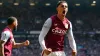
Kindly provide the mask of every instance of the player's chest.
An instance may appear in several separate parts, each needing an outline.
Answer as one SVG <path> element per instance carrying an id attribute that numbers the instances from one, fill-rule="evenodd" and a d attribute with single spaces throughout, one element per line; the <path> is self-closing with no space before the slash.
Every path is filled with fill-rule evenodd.
<path id="1" fill-rule="evenodd" d="M 69 26 L 70 25 L 66 22 L 67 23 L 63 22 L 65 23 L 61 22 L 57 21 L 57 22 L 52 23 L 52 32 L 55 34 L 61 35 L 65 35 L 68 30 Z"/>
<path id="2" fill-rule="evenodd" d="M 55 29 L 64 30 L 68 30 L 69 26 L 69 23 L 67 22 L 63 22 L 57 21 L 52 23 L 52 28 Z"/>

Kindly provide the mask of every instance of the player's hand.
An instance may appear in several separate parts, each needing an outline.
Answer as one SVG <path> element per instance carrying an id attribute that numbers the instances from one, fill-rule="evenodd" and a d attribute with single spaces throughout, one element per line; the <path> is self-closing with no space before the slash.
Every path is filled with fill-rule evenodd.
<path id="1" fill-rule="evenodd" d="M 52 49 L 50 48 L 43 50 L 43 54 L 44 52 L 47 56 L 48 55 L 52 52 Z"/>
<path id="2" fill-rule="evenodd" d="M 28 46 L 30 44 L 29 40 L 25 40 L 27 41 L 23 42 L 24 46 Z"/>
<path id="3" fill-rule="evenodd" d="M 77 54 L 77 52 L 76 51 L 72 51 L 72 56 L 76 56 Z"/>

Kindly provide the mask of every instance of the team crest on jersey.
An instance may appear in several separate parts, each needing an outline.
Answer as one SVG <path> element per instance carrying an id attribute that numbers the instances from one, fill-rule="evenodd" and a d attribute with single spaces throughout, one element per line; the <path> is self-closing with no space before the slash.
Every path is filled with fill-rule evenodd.
<path id="1" fill-rule="evenodd" d="M 68 24 L 66 22 L 65 27 L 66 28 L 68 29 Z"/>
<path id="2" fill-rule="evenodd" d="M 57 23 L 55 23 L 54 26 L 57 26 Z"/>

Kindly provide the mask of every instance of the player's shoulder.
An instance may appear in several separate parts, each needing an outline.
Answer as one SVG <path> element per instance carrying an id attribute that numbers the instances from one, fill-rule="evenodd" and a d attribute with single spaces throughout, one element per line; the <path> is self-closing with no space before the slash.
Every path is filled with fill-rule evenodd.
<path id="1" fill-rule="evenodd" d="M 2 32 L 2 34 L 10 34 L 10 33 L 9 29 L 5 28 L 4 29 Z"/>
<path id="2" fill-rule="evenodd" d="M 53 18 L 57 16 L 56 15 L 53 15 L 49 18 Z"/>
<path id="3" fill-rule="evenodd" d="M 57 15 L 52 15 L 50 18 L 53 20 L 57 18 Z"/>
<path id="4" fill-rule="evenodd" d="M 51 18 L 48 18 L 45 22 L 44 24 L 51 24 L 52 20 Z"/>
<path id="5" fill-rule="evenodd" d="M 11 35 L 10 32 L 11 31 L 3 31 L 1 34 L 2 37 L 9 37 Z"/>
<path id="6" fill-rule="evenodd" d="M 6 27 L 2 30 L 5 31 L 9 31 L 8 27 Z"/>
<path id="7" fill-rule="evenodd" d="M 66 20 L 69 24 L 71 28 L 72 27 L 72 23 L 71 22 L 67 17 Z"/>
<path id="8" fill-rule="evenodd" d="M 45 22 L 43 26 L 46 27 L 50 27 L 52 23 L 52 22 L 51 18 L 48 18 Z"/>
<path id="9" fill-rule="evenodd" d="M 10 32 L 11 31 L 6 30 L 1 33 L 3 34 L 8 34 L 9 36 Z"/>
<path id="10" fill-rule="evenodd" d="M 71 24 L 71 22 L 72 21 L 68 20 L 69 24 Z"/>

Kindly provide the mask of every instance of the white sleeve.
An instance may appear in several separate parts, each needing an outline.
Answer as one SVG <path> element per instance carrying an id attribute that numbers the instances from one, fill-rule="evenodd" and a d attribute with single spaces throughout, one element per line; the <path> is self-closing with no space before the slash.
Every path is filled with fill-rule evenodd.
<path id="1" fill-rule="evenodd" d="M 73 50 L 76 52 L 77 52 L 76 48 L 76 44 L 74 38 L 72 30 L 72 25 L 70 21 L 70 27 L 67 34 L 70 46 L 72 49 Z"/>
<path id="2" fill-rule="evenodd" d="M 39 42 L 43 50 L 46 49 L 45 43 L 44 39 L 49 30 L 50 30 L 52 22 L 51 18 L 48 18 L 44 24 L 42 28 L 42 30 L 39 36 Z"/>
<path id="3" fill-rule="evenodd" d="M 8 40 L 10 36 L 10 32 L 9 31 L 6 31 L 2 32 L 1 36 L 1 40 L 7 42 L 7 40 Z"/>

